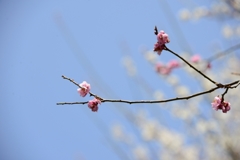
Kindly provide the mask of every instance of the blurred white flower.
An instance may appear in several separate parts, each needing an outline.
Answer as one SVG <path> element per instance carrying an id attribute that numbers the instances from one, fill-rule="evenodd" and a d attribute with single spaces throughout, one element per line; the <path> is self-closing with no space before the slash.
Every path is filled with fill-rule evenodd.
<path id="1" fill-rule="evenodd" d="M 191 18 L 191 14 L 189 10 L 187 9 L 182 9 L 179 13 L 179 15 L 180 19 L 186 21 L 190 19 Z"/>
<path id="2" fill-rule="evenodd" d="M 232 0 L 230 3 L 232 7 L 239 11 L 240 9 L 240 0 Z"/>
<path id="3" fill-rule="evenodd" d="M 120 124 L 116 124 L 112 126 L 112 133 L 115 139 L 116 138 L 118 140 L 122 139 L 123 135 L 124 137 L 122 126 Z"/>
<path id="4" fill-rule="evenodd" d="M 195 20 L 197 20 L 207 15 L 208 13 L 208 9 L 206 7 L 202 6 L 203 7 L 198 7 L 193 10 L 193 16 Z"/>
<path id="5" fill-rule="evenodd" d="M 240 36 L 240 25 L 236 27 L 235 31 L 237 36 Z"/>
<path id="6" fill-rule="evenodd" d="M 193 146 L 186 146 L 181 149 L 185 150 L 180 152 L 183 154 L 181 155 L 185 157 L 183 158 L 186 160 L 191 160 L 198 159 L 199 155 L 198 153 L 199 153 L 197 148 Z"/>
<path id="7" fill-rule="evenodd" d="M 230 36 L 233 36 L 233 28 L 232 30 L 231 26 L 227 25 L 223 27 L 225 28 L 222 29 L 222 33 L 224 37 L 228 39 L 232 37 Z"/>
<path id="8" fill-rule="evenodd" d="M 190 93 L 189 89 L 185 86 L 181 85 L 182 86 L 177 86 L 176 91 L 177 95 L 180 96 L 186 96 L 190 95 Z"/>
<path id="9" fill-rule="evenodd" d="M 231 10 L 227 4 L 225 3 L 219 2 L 221 3 L 214 3 L 212 6 L 212 10 L 211 8 L 212 13 L 216 15 L 217 16 L 221 14 L 226 14 L 230 13 L 230 9 Z"/>
<path id="10" fill-rule="evenodd" d="M 177 85 L 179 81 L 179 79 L 176 75 L 172 74 L 166 77 L 168 83 L 173 86 Z"/>
<path id="11" fill-rule="evenodd" d="M 141 129 L 141 133 L 144 140 L 149 141 L 154 139 L 155 135 L 158 130 L 159 126 L 158 125 L 158 121 L 154 120 L 146 120 L 144 124 L 142 125 Z"/>
<path id="12" fill-rule="evenodd" d="M 154 64 L 158 61 L 157 60 L 158 55 L 152 51 L 149 51 L 145 53 L 145 57 L 147 61 L 148 61 L 152 64 Z"/>
<path id="13" fill-rule="evenodd" d="M 136 160 L 149 160 L 150 158 L 148 154 L 148 149 L 145 147 L 141 145 L 137 146 L 135 149 L 134 147 L 133 154 Z"/>
<path id="14" fill-rule="evenodd" d="M 199 135 L 200 134 L 206 133 L 207 129 L 207 127 L 205 121 L 201 120 L 198 120 L 198 123 L 196 124 L 196 128 L 199 133 L 200 131 Z"/>
<path id="15" fill-rule="evenodd" d="M 160 90 L 156 90 L 158 91 L 155 91 L 153 95 L 156 100 L 163 100 L 164 99 L 164 95 Z"/>
<path id="16" fill-rule="evenodd" d="M 127 56 L 123 57 L 123 58 L 122 62 L 124 66 L 127 70 L 128 75 L 131 76 L 135 76 L 137 72 L 137 70 L 133 61 L 132 62 L 132 58 L 130 56 Z"/>

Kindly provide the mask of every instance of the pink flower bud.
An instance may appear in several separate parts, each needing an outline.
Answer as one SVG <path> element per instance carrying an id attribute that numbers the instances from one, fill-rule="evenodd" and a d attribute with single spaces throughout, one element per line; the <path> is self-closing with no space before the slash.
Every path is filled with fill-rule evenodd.
<path id="1" fill-rule="evenodd" d="M 158 62 L 155 66 L 157 72 L 161 72 L 160 71 L 164 66 L 162 63 Z"/>
<path id="2" fill-rule="evenodd" d="M 218 96 L 216 97 L 215 97 L 213 102 L 211 103 L 213 108 L 213 109 L 218 110 L 219 108 L 217 107 L 221 104 L 221 100 Z"/>
<path id="3" fill-rule="evenodd" d="M 214 110 L 215 108 L 216 111 L 220 109 L 220 111 L 221 109 L 223 113 L 227 113 L 231 108 L 230 105 L 232 105 L 228 102 L 224 102 L 226 101 L 220 102 L 223 100 L 217 96 L 216 98 L 215 96 L 213 103 L 211 103 Z"/>
<path id="4" fill-rule="evenodd" d="M 171 68 L 167 67 L 165 67 L 161 69 L 160 74 L 165 75 L 169 75 L 171 72 L 172 71 Z"/>
<path id="5" fill-rule="evenodd" d="M 161 74 L 163 75 L 167 75 L 171 73 L 171 68 L 162 64 L 160 62 L 156 64 L 156 71 Z"/>
<path id="6" fill-rule="evenodd" d="M 171 60 L 170 62 L 169 60 L 168 67 L 172 69 L 177 68 L 180 66 L 179 62 L 175 60 Z"/>
<path id="7" fill-rule="evenodd" d="M 191 61 L 194 63 L 198 63 L 201 59 L 202 58 L 198 55 L 195 55 L 191 57 Z"/>
<path id="8" fill-rule="evenodd" d="M 98 110 L 98 104 L 101 104 L 101 101 L 95 98 L 94 99 L 89 101 L 88 103 L 88 107 L 94 112 L 97 112 Z"/>
<path id="9" fill-rule="evenodd" d="M 223 113 L 227 113 L 231 108 L 230 107 L 231 104 L 228 102 L 223 102 L 222 106 L 220 107 L 222 107 L 222 111 Z"/>
<path id="10" fill-rule="evenodd" d="M 163 45 L 158 42 L 154 45 L 154 52 L 155 50 L 158 54 L 159 56 L 164 48 L 164 45 Z"/>
<path id="11" fill-rule="evenodd" d="M 90 84 L 89 84 L 85 81 L 84 81 L 80 84 L 79 84 L 81 88 L 78 88 L 77 90 L 79 94 L 83 97 L 85 97 L 90 91 Z"/>
<path id="12" fill-rule="evenodd" d="M 157 42 L 154 46 L 154 51 L 155 51 L 160 55 L 162 51 L 164 48 L 165 44 L 170 42 L 169 37 L 168 39 L 168 34 L 167 34 L 163 31 L 162 30 L 158 33 L 157 38 Z"/>

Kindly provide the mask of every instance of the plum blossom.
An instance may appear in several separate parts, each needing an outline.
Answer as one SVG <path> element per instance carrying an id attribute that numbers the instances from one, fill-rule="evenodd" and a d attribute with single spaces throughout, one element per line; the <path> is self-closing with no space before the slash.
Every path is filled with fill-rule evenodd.
<path id="1" fill-rule="evenodd" d="M 199 55 L 195 55 L 191 57 L 191 62 L 196 63 L 198 63 L 201 59 L 201 57 Z"/>
<path id="2" fill-rule="evenodd" d="M 155 50 L 158 54 L 159 56 L 164 48 L 164 45 L 161 45 L 158 41 L 154 46 L 154 52 Z"/>
<path id="3" fill-rule="evenodd" d="M 168 39 L 168 34 L 166 34 L 162 29 L 157 35 L 157 42 L 154 46 L 154 52 L 155 50 L 158 54 L 159 55 L 160 55 L 162 51 L 165 47 L 165 44 L 170 42 L 169 37 Z"/>
<path id="4" fill-rule="evenodd" d="M 80 84 L 79 84 L 81 88 L 78 88 L 77 90 L 79 94 L 83 97 L 85 97 L 90 91 L 90 84 L 89 84 L 85 81 L 84 81 Z"/>
<path id="5" fill-rule="evenodd" d="M 172 70 L 180 66 L 179 62 L 175 60 L 170 60 L 172 61 L 169 61 L 167 65 L 163 64 L 159 62 L 157 63 L 155 67 L 156 67 L 156 71 L 161 74 L 163 75 L 167 75 L 171 73 Z"/>
<path id="6" fill-rule="evenodd" d="M 158 33 L 157 38 L 158 42 L 161 44 L 165 44 L 170 42 L 169 37 L 168 39 L 168 34 L 167 34 L 162 30 Z"/>
<path id="7" fill-rule="evenodd" d="M 222 109 L 221 107 L 223 113 L 227 113 L 231 108 L 230 107 L 231 104 L 229 102 L 225 102 L 221 105 Z"/>
<path id="8" fill-rule="evenodd" d="M 94 112 L 97 112 L 98 110 L 98 104 L 101 104 L 101 101 L 98 99 L 94 98 L 94 99 L 89 101 L 88 103 L 88 107 Z"/>
<path id="9" fill-rule="evenodd" d="M 218 107 L 221 103 L 221 97 L 220 99 L 217 95 L 217 97 L 215 97 L 213 102 L 211 103 L 213 108 L 213 109 L 218 110 L 219 108 Z"/>
<path id="10" fill-rule="evenodd" d="M 177 68 L 181 65 L 180 64 L 179 62 L 175 60 L 172 60 L 168 62 L 168 67 L 172 69 Z"/>
<path id="11" fill-rule="evenodd" d="M 219 96 L 215 97 L 213 102 L 211 103 L 214 110 L 215 108 L 216 111 L 220 109 L 220 111 L 221 109 L 223 113 L 227 113 L 231 108 L 230 107 L 231 104 L 228 102 L 224 102 L 226 101 L 220 102 L 222 101 L 221 97 L 220 99 Z"/>
<path id="12" fill-rule="evenodd" d="M 169 67 L 160 63 L 157 63 L 156 66 L 156 71 L 161 74 L 163 75 L 167 75 L 170 74 L 172 69 Z"/>

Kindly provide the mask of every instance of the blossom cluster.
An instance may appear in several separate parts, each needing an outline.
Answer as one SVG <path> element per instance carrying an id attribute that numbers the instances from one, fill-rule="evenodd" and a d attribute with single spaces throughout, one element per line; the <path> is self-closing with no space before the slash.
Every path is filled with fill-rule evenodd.
<path id="1" fill-rule="evenodd" d="M 157 35 L 157 42 L 154 46 L 154 52 L 155 50 L 158 54 L 159 56 L 161 53 L 163 49 L 164 51 L 165 45 L 165 44 L 170 42 L 169 37 L 168 39 L 168 34 L 166 34 L 162 29 Z"/>
<path id="2" fill-rule="evenodd" d="M 77 89 L 77 90 L 79 94 L 83 97 L 85 97 L 90 91 L 90 87 L 91 89 L 90 85 L 91 84 L 89 84 L 85 81 L 84 81 L 80 84 L 78 84 L 82 87 Z"/>
<path id="3" fill-rule="evenodd" d="M 157 73 L 159 73 L 163 75 L 167 75 L 171 73 L 172 70 L 179 67 L 180 65 L 180 63 L 179 62 L 175 60 L 171 60 L 171 62 L 170 60 L 168 64 L 166 64 L 166 65 L 159 62 L 156 64 L 156 69 Z"/>
<path id="4" fill-rule="evenodd" d="M 156 63 L 155 67 L 157 72 L 158 73 L 163 75 L 167 75 L 171 73 L 173 69 L 175 69 L 181 67 L 180 61 L 179 63 L 177 60 L 172 60 L 170 61 L 166 64 L 164 64 L 160 62 Z M 200 55 L 196 54 L 194 55 L 190 58 L 190 60 L 191 62 L 197 64 L 201 61 L 201 59 Z M 208 68 L 212 67 L 210 65 L 210 63 L 208 63 L 207 68 Z"/>
<path id="5" fill-rule="evenodd" d="M 211 103 L 214 110 L 215 108 L 216 112 L 218 110 L 222 110 L 223 113 L 227 113 L 231 108 L 230 107 L 231 104 L 228 102 L 222 101 L 222 99 L 218 96 L 216 97 L 215 97 L 213 102 Z"/>
<path id="6" fill-rule="evenodd" d="M 85 81 L 83 81 L 80 85 L 79 83 L 80 88 L 77 89 L 77 90 L 80 95 L 80 96 L 84 97 L 88 94 L 89 94 L 91 86 L 90 88 L 90 84 Z M 101 104 L 101 101 L 99 99 L 95 98 L 92 100 L 88 101 L 88 106 L 93 112 L 97 112 L 98 110 L 98 104 Z"/>
<path id="7" fill-rule="evenodd" d="M 88 106 L 93 112 L 97 112 L 98 110 L 98 105 L 101 104 L 101 99 L 100 99 L 95 95 L 90 92 L 91 87 L 90 86 L 86 81 L 83 81 L 80 85 L 79 83 L 79 87 L 77 90 L 80 95 L 80 96 L 84 97 L 88 94 L 89 94 L 95 98 L 89 101 L 88 102 Z M 170 60 L 168 64 L 157 63 L 156 66 L 156 71 L 161 74 L 166 75 L 170 74 L 172 70 L 180 67 L 181 65 L 178 61 L 174 60 Z M 165 44 L 170 42 L 169 37 L 168 39 L 168 34 L 161 30 L 158 34 L 156 29 L 157 38 L 157 42 L 154 46 L 154 51 L 158 52 L 159 56 L 161 54 L 162 50 L 166 49 L 166 48 Z M 225 101 L 217 96 L 211 104 L 212 104 L 213 109 L 218 110 L 222 110 L 223 113 L 227 113 L 230 109 L 230 103 Z M 191 62 L 196 64 L 200 62 L 201 61 L 201 57 L 198 55 L 193 55 L 190 60 Z M 211 68 L 210 64 L 209 62 L 207 68 Z M 192 68 L 198 71 L 197 69 L 190 65 Z"/>
<path id="8" fill-rule="evenodd" d="M 201 57 L 200 56 L 196 54 L 197 55 L 193 55 L 191 58 L 191 62 L 195 63 L 199 63 L 201 59 Z"/>

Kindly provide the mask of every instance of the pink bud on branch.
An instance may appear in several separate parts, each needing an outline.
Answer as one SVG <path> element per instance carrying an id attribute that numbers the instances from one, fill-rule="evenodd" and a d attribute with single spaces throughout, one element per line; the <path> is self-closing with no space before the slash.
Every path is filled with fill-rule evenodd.
<path id="1" fill-rule="evenodd" d="M 227 113 L 231 108 L 230 107 L 231 104 L 228 102 L 222 101 L 222 99 L 218 96 L 216 97 L 215 97 L 213 102 L 211 103 L 214 110 L 215 108 L 216 112 L 218 110 L 222 110 L 223 113 Z"/>
<path id="2" fill-rule="evenodd" d="M 94 99 L 89 101 L 88 103 L 88 107 L 94 112 L 97 112 L 98 110 L 98 104 L 101 104 L 101 101 L 98 99 L 94 98 Z"/>
<path id="3" fill-rule="evenodd" d="M 157 41 L 155 45 L 154 46 L 154 51 L 155 51 L 160 55 L 163 49 L 164 50 L 165 48 L 165 44 L 170 42 L 169 37 L 168 39 L 168 34 L 166 34 L 162 29 L 157 35 Z"/>
<path id="4" fill-rule="evenodd" d="M 191 61 L 194 63 L 196 63 L 200 62 L 201 58 L 199 55 L 195 55 L 191 57 Z"/>
<path id="5" fill-rule="evenodd" d="M 174 69 L 180 67 L 180 63 L 179 62 L 175 60 L 172 60 L 168 62 L 168 67 L 172 69 Z"/>
<path id="6" fill-rule="evenodd" d="M 85 81 L 84 81 L 80 84 L 79 83 L 80 88 L 77 89 L 78 93 L 83 97 L 85 97 L 90 91 L 90 84 L 89 84 Z"/>

